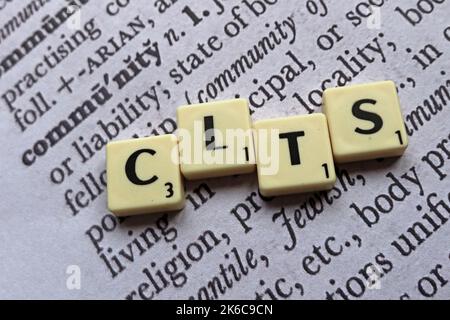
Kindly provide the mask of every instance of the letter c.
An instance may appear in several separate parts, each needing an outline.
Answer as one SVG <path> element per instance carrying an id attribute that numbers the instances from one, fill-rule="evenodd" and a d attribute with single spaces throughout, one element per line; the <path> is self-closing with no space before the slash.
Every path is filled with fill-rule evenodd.
<path id="1" fill-rule="evenodd" d="M 117 8 L 117 3 L 111 2 L 107 4 L 106 9 L 107 13 L 111 16 L 116 16 L 119 12 L 119 8 Z M 112 7 L 113 9 L 114 6 L 116 9 L 117 10 L 113 11 Z"/>
<path id="2" fill-rule="evenodd" d="M 330 237 L 325 241 L 325 245 L 326 251 L 331 255 L 336 257 L 343 253 L 343 246 L 341 245 L 338 246 L 338 249 L 334 250 L 331 246 L 332 241 L 333 242 L 336 242 L 336 238 L 334 237 Z"/>
<path id="3" fill-rule="evenodd" d="M 28 149 L 23 155 L 22 160 L 23 164 L 27 166 L 31 166 L 36 161 L 36 157 L 33 153 L 31 149 Z"/>
<path id="4" fill-rule="evenodd" d="M 142 180 L 137 176 L 136 171 L 136 163 L 139 156 L 144 153 L 147 153 L 153 156 L 157 153 L 155 151 L 151 149 L 142 149 L 133 153 L 128 159 L 126 163 L 125 170 L 127 177 L 133 184 L 142 186 L 151 184 L 157 181 L 158 177 L 154 176 L 147 180 Z"/>

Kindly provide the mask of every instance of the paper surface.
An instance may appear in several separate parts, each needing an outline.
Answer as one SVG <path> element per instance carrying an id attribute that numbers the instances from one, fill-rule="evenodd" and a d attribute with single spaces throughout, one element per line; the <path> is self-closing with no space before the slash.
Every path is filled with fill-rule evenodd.
<path id="1" fill-rule="evenodd" d="M 0 1 L 0 66 L 1 157 L 0 298 L 225 299 L 401 299 L 450 299 L 450 255 L 450 141 L 450 46 L 449 1 L 425 1 L 377 2 L 381 7 L 368 6 L 367 1 L 289 0 L 143 1 L 101 1 Z M 180 214 L 148 215 L 118 221 L 106 209 L 105 170 L 105 143 L 113 140 L 174 132 L 176 107 L 189 103 L 239 97 L 250 99 L 253 120 L 321 112 L 321 94 L 325 87 L 390 79 L 396 81 L 411 144 L 402 158 L 339 165 L 337 186 L 331 192 L 266 199 L 259 196 L 256 174 L 187 183 L 187 206 Z"/>

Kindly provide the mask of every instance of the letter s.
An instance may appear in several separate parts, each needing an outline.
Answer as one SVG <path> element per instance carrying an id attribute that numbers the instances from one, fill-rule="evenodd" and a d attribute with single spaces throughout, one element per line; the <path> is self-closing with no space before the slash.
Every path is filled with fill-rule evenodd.
<path id="1" fill-rule="evenodd" d="M 376 133 L 382 129 L 383 125 L 383 120 L 379 115 L 375 113 L 362 110 L 361 107 L 364 104 L 369 104 L 376 105 L 377 101 L 370 99 L 363 99 L 354 103 L 352 110 L 352 114 L 357 118 L 363 120 L 369 121 L 373 123 L 373 128 L 369 129 L 362 129 L 357 127 L 355 130 L 356 133 L 363 134 L 367 135 Z"/>

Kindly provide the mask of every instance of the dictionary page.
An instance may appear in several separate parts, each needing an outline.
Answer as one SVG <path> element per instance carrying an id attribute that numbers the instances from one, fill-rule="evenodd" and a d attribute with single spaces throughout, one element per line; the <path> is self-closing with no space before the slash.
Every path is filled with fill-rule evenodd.
<path id="1" fill-rule="evenodd" d="M 450 175 L 450 46 L 449 1 L 415 0 L 402 1 L 272 0 L 158 0 L 98 1 L 14 0 L 0 2 L 0 127 L 1 157 L 0 298 L 11 299 L 249 299 L 450 299 Z M 105 151 L 107 142 L 177 132 L 176 108 L 183 105 L 238 97 L 248 99 L 253 120 L 322 112 L 322 95 L 325 88 L 393 79 L 397 86 L 410 145 L 403 157 L 336 165 L 337 183 L 331 191 L 272 198 L 260 195 L 256 174 L 186 182 L 186 208 L 180 212 L 117 219 L 107 208 Z"/>

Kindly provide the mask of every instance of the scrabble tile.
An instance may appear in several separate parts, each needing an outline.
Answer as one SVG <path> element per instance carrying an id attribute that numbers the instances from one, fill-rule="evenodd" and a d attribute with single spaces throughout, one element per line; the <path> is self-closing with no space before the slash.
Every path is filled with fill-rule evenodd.
<path id="1" fill-rule="evenodd" d="M 178 108 L 177 113 L 178 129 L 180 144 L 180 161 L 182 174 L 188 179 L 192 180 L 248 173 L 255 172 L 255 161 L 253 140 L 250 115 L 248 104 L 245 99 L 236 99 L 210 103 L 191 105 Z"/>
<path id="2" fill-rule="evenodd" d="M 331 189 L 335 183 L 336 177 L 326 118 L 323 114 L 312 114 L 314 115 L 301 116 L 259 121 L 254 123 L 255 135 L 255 143 L 259 186 L 261 194 L 265 196 L 274 196 Z"/>
<path id="3" fill-rule="evenodd" d="M 408 144 L 408 137 L 406 132 L 395 85 L 392 81 L 383 81 L 374 83 L 329 89 L 324 92 L 323 101 L 323 110 L 327 117 L 335 162 L 340 163 L 388 157 L 399 156 L 403 154 Z"/>
<path id="4" fill-rule="evenodd" d="M 140 214 L 179 210 L 183 208 L 185 200 L 184 191 L 184 185 L 179 167 L 178 145 L 176 135 L 164 135 L 162 136 L 114 142 L 107 144 L 107 185 L 109 210 L 119 216 L 128 216 Z"/>

